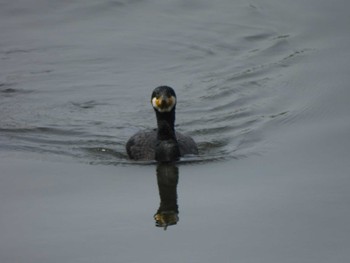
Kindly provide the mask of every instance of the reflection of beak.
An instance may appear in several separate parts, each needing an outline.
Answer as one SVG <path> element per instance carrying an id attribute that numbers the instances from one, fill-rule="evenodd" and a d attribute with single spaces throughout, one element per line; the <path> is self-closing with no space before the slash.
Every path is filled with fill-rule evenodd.
<path id="1" fill-rule="evenodd" d="M 168 226 L 175 225 L 176 225 L 179 220 L 178 213 L 174 211 L 164 211 L 154 215 L 154 218 L 156 222 L 156 226 L 159 227 L 163 227 L 165 231 L 166 230 Z"/>

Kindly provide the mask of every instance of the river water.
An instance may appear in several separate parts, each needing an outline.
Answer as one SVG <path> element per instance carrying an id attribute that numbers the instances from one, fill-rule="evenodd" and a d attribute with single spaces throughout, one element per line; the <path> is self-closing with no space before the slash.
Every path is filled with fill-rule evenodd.
<path id="1" fill-rule="evenodd" d="M 321 262 L 349 262 L 350 258 L 350 193 L 350 107 L 349 70 L 350 62 L 349 3 L 344 0 L 229 1 L 169 0 L 72 1 L 17 0 L 0 2 L 0 212 L 0 262 Z M 178 131 L 191 135 L 199 145 L 200 156 L 183 158 L 175 167 L 158 167 L 154 162 L 138 163 L 128 160 L 124 144 L 130 136 L 141 129 L 155 127 L 156 123 L 150 100 L 151 91 L 160 84 L 174 87 L 178 97 L 176 127 Z M 155 227 L 154 213 L 171 207 L 176 224 L 165 227 Z"/>

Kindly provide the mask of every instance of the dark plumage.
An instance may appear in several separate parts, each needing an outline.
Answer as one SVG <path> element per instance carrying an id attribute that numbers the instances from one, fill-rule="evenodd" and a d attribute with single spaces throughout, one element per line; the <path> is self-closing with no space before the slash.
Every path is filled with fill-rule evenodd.
<path id="1" fill-rule="evenodd" d="M 153 130 L 146 130 L 138 132 L 129 139 L 126 145 L 127 154 L 131 159 L 138 160 L 156 160 L 162 162 L 169 162 L 178 160 L 182 156 L 189 154 L 198 154 L 198 149 L 196 144 L 192 138 L 175 131 L 174 125 L 175 121 L 176 95 L 173 89 L 167 86 L 160 86 L 153 91 L 151 99 L 151 103 L 156 113 L 157 123 L 158 128 Z"/>

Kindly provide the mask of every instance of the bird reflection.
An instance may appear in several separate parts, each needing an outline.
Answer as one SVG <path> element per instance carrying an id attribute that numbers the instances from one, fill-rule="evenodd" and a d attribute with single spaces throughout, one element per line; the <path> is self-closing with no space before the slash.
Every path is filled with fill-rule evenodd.
<path id="1" fill-rule="evenodd" d="M 160 204 L 159 208 L 154 216 L 155 222 L 156 227 L 163 227 L 165 231 L 169 225 L 176 225 L 179 219 L 178 215 L 177 194 L 178 175 L 179 173 L 178 168 L 174 164 L 168 163 L 159 163 L 157 167 L 157 181 L 159 190 L 160 200 Z"/>

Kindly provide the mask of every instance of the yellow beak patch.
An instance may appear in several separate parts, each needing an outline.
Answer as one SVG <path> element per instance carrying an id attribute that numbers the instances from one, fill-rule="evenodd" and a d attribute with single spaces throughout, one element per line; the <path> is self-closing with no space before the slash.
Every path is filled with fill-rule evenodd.
<path id="1" fill-rule="evenodd" d="M 157 97 L 152 98 L 152 105 L 154 108 L 160 112 L 168 112 L 172 110 L 176 103 L 176 99 L 174 96 L 168 97 L 167 97 L 162 96 L 157 98 Z"/>

